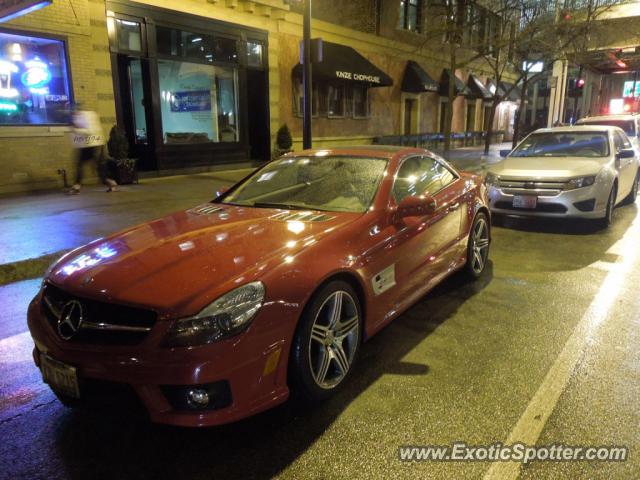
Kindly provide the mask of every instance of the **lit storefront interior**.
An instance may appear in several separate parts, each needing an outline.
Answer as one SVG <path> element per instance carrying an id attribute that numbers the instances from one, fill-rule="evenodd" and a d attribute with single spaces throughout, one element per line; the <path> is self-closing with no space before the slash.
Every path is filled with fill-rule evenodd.
<path id="1" fill-rule="evenodd" d="M 228 23 L 137 4 L 112 2 L 107 5 L 108 27 L 111 45 L 118 123 L 123 126 L 143 170 L 182 168 L 253 159 L 265 160 L 269 155 L 269 137 L 268 84 L 266 60 L 267 33 Z"/>
<path id="2" fill-rule="evenodd" d="M 69 123 L 69 109 L 72 98 L 67 64 L 66 47 L 64 40 L 37 35 L 11 33 L 0 31 L 0 125 L 52 125 Z"/>

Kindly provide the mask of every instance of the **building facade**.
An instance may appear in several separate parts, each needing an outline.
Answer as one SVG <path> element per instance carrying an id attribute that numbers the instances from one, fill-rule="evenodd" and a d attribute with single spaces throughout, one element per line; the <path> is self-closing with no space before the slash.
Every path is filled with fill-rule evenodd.
<path id="1" fill-rule="evenodd" d="M 0 194 L 62 186 L 62 171 L 74 176 L 69 120 L 69 105 L 98 112 L 105 134 L 117 123 L 126 133 L 141 170 L 173 170 L 249 160 L 266 160 L 272 156 L 277 129 L 286 123 L 292 132 L 295 149 L 300 149 L 302 132 L 300 46 L 303 19 L 294 2 L 279 0 L 142 0 L 53 0 L 52 5 L 0 25 L 0 160 L 5 167 L 0 171 Z M 356 0 L 352 2 L 315 1 L 312 37 L 323 39 L 322 62 L 314 66 L 313 146 L 322 146 L 372 143 L 377 136 L 442 132 L 446 109 L 453 108 L 453 132 L 482 131 L 493 121 L 495 130 L 510 130 L 514 107 L 502 108 L 493 119 L 488 116 L 491 80 L 480 64 L 455 72 L 453 79 L 448 71 L 447 42 L 429 35 L 427 2 L 416 0 Z M 458 94 L 450 107 L 444 86 L 452 79 Z"/>

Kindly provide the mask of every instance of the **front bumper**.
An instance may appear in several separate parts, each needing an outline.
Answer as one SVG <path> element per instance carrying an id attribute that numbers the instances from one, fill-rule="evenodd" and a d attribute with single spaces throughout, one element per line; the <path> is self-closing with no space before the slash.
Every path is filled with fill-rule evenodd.
<path id="1" fill-rule="evenodd" d="M 513 206 L 515 194 L 505 192 L 505 189 L 492 185 L 488 186 L 489 205 L 492 212 L 505 215 L 527 216 L 551 218 L 567 218 L 599 219 L 605 216 L 608 196 L 606 190 L 596 183 L 592 186 L 565 191 L 552 195 L 544 193 L 538 195 L 534 192 L 522 192 L 523 195 L 537 196 L 537 205 L 535 209 L 519 208 Z"/>
<path id="2" fill-rule="evenodd" d="M 241 419 L 270 408 L 285 401 L 289 394 L 286 382 L 286 368 L 290 338 L 288 322 L 277 322 L 283 327 L 274 329 L 272 321 L 261 319 L 271 328 L 253 328 L 261 316 L 283 315 L 288 312 L 261 311 L 247 331 L 231 339 L 200 347 L 168 349 L 148 341 L 134 346 L 111 346 L 78 344 L 61 340 L 42 312 L 40 294 L 31 303 L 28 310 L 28 326 L 35 344 L 34 361 L 39 367 L 41 353 L 76 368 L 81 386 L 83 380 L 111 382 L 130 386 L 142 402 L 154 422 L 191 427 L 220 425 Z M 222 408 L 208 409 L 190 409 L 186 406 L 178 407 L 174 397 L 176 388 L 192 386 L 229 384 L 230 400 Z"/>

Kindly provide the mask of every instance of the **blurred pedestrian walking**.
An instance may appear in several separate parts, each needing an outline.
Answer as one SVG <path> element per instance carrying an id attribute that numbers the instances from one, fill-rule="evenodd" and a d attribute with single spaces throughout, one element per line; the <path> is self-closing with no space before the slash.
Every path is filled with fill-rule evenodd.
<path id="1" fill-rule="evenodd" d="M 102 155 L 103 148 L 106 142 L 98 114 L 94 111 L 74 110 L 72 113 L 72 123 L 73 127 L 72 138 L 72 144 L 76 151 L 76 178 L 74 184 L 67 193 L 76 194 L 80 192 L 83 175 L 83 168 L 86 163 L 97 161 L 98 157 Z M 103 172 L 101 168 L 97 168 L 98 173 L 102 180 L 108 187 L 108 192 L 115 191 L 118 184 L 107 175 L 106 171 Z"/>

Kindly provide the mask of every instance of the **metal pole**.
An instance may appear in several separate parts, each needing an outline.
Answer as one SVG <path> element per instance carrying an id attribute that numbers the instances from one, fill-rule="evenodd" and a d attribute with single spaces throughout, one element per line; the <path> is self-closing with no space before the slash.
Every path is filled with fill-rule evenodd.
<path id="1" fill-rule="evenodd" d="M 303 36 L 303 130 L 303 148 L 308 149 L 312 148 L 312 127 L 311 123 L 312 115 L 312 73 L 311 50 L 311 0 L 305 0 L 304 5 Z"/>

